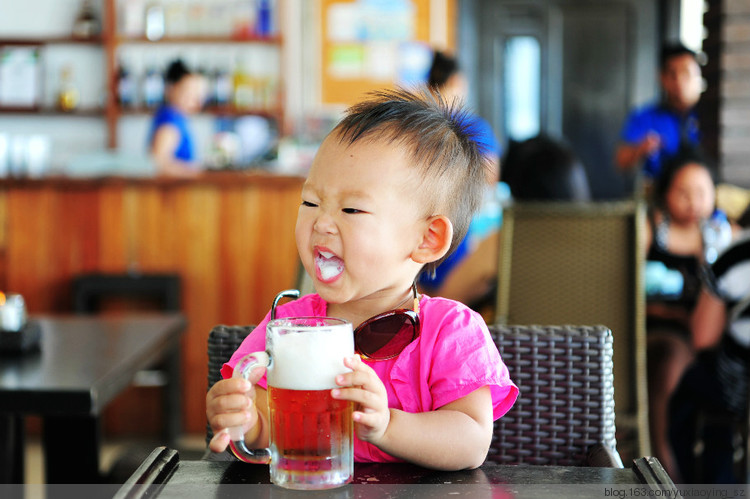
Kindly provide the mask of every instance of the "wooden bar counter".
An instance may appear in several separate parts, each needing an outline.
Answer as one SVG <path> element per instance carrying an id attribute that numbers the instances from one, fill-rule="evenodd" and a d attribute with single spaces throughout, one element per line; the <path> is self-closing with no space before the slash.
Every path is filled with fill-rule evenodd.
<path id="1" fill-rule="evenodd" d="M 295 285 L 298 265 L 294 228 L 303 177 L 279 176 L 262 172 L 211 172 L 197 179 L 144 179 L 110 178 L 84 180 L 59 178 L 0 180 L 0 290 L 23 294 L 30 313 L 59 313 L 72 311 L 71 283 L 74 276 L 90 273 L 169 273 L 180 275 L 182 287 L 182 311 L 189 323 L 182 345 L 184 430 L 193 433 L 205 431 L 205 394 L 207 383 L 207 336 L 212 327 L 218 324 L 253 324 L 260 321 L 269 308 L 276 293 Z"/>

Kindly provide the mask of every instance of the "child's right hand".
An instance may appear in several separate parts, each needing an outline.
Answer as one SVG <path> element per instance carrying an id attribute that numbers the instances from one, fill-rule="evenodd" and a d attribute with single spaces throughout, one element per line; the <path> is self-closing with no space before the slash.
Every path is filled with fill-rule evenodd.
<path id="1" fill-rule="evenodd" d="M 248 380 L 240 378 L 233 378 L 221 380 L 215 383 L 208 392 L 206 396 L 206 410 L 208 421 L 214 433 L 213 437 L 209 444 L 210 450 L 214 452 L 223 452 L 229 444 L 230 440 L 228 428 L 235 427 L 241 427 L 244 435 L 256 425 L 259 417 L 255 402 L 256 395 L 255 384 L 263 376 L 264 368 L 258 368 L 253 371 Z"/>

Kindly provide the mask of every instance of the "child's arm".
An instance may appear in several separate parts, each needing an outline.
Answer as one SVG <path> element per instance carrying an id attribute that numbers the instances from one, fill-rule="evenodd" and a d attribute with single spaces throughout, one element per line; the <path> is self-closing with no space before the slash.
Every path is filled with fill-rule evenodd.
<path id="1" fill-rule="evenodd" d="M 353 372 L 337 377 L 337 384 L 344 387 L 333 390 L 334 398 L 350 400 L 356 404 L 353 416 L 358 437 L 375 445 L 388 454 L 425 467 L 446 470 L 476 468 L 484 462 L 491 442 L 493 426 L 493 413 L 491 396 L 489 387 L 483 387 L 434 411 L 419 413 L 410 413 L 388 408 L 387 395 L 382 382 L 374 371 L 356 356 L 344 362 Z"/>
<path id="2" fill-rule="evenodd" d="M 251 373 L 249 381 L 239 378 L 233 378 L 217 381 L 208 392 L 206 398 L 206 411 L 209 423 L 214 432 L 214 436 L 209 444 L 210 451 L 221 452 L 225 450 L 229 444 L 230 438 L 227 428 L 241 426 L 245 432 L 245 440 L 248 448 L 264 448 L 268 446 L 269 435 L 268 426 L 268 413 L 266 391 L 255 384 L 263 375 L 264 370 L 260 368 Z"/>

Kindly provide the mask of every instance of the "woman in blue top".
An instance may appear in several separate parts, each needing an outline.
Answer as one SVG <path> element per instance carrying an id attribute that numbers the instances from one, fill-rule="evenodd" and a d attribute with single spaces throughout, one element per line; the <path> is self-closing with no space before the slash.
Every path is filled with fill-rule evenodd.
<path id="1" fill-rule="evenodd" d="M 149 138 L 149 147 L 159 174 L 178 176 L 196 176 L 200 171 L 196 159 L 195 148 L 188 121 L 188 115 L 199 111 L 203 102 L 204 87 L 202 79 L 198 74 L 191 72 L 181 60 L 176 60 L 169 65 L 165 75 L 165 103 L 156 112 L 153 118 Z"/>

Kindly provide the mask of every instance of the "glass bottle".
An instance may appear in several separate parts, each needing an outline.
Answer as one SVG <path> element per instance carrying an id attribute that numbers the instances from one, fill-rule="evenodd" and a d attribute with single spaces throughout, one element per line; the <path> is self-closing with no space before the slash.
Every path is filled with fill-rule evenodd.
<path id="1" fill-rule="evenodd" d="M 145 34 L 147 39 L 153 41 L 161 39 L 165 33 L 165 17 L 164 8 L 161 2 L 152 2 L 147 5 L 145 15 Z"/>
<path id="2" fill-rule="evenodd" d="M 253 106 L 255 99 L 254 79 L 248 70 L 246 62 L 241 59 L 235 67 L 234 78 L 234 106 L 238 109 L 247 109 Z"/>
<path id="3" fill-rule="evenodd" d="M 143 99 L 144 105 L 148 108 L 156 108 L 162 104 L 164 95 L 164 79 L 162 74 L 152 65 L 147 68 L 147 69 L 143 79 Z"/>
<path id="4" fill-rule="evenodd" d="M 233 87 L 231 75 L 224 67 L 216 67 L 212 80 L 212 103 L 218 107 L 223 107 L 229 105 L 232 100 L 233 94 Z"/>
<path id="5" fill-rule="evenodd" d="M 99 34 L 101 30 L 101 25 L 97 14 L 90 0 L 84 0 L 80 10 L 74 22 L 72 33 L 75 38 L 86 39 L 91 38 Z"/>
<path id="6" fill-rule="evenodd" d="M 124 63 L 120 62 L 118 69 L 117 94 L 119 105 L 124 108 L 132 108 L 135 104 L 135 100 L 136 84 L 131 73 Z"/>
<path id="7" fill-rule="evenodd" d="M 59 109 L 67 112 L 75 110 L 78 106 L 79 102 L 79 93 L 73 81 L 73 77 L 72 68 L 69 66 L 64 66 L 60 72 L 60 85 L 57 97 L 57 104 Z"/>

